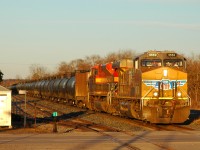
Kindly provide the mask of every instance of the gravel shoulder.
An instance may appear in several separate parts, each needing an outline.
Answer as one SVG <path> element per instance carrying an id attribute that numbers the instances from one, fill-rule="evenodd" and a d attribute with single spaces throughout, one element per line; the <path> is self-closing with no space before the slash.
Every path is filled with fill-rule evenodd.
<path id="1" fill-rule="evenodd" d="M 75 107 L 58 103 L 56 104 L 50 101 L 47 101 L 41 100 L 37 102 L 38 104 L 47 105 L 64 113 L 62 114 L 58 114 L 57 131 L 57 133 L 79 132 L 82 132 L 77 129 L 74 129 L 70 127 L 59 125 L 59 121 L 67 120 L 75 118 L 79 118 L 96 123 L 102 125 L 107 126 L 123 131 L 127 132 L 138 131 L 144 131 L 149 130 L 142 127 L 140 127 L 136 125 L 131 125 L 130 121 L 127 121 L 128 119 L 110 115 L 102 113 L 94 112 L 88 110 Z M 46 116 L 38 111 L 36 116 L 37 118 L 37 123 L 35 126 L 33 118 L 27 118 L 27 124 L 26 128 L 24 128 L 23 123 L 24 123 L 23 116 L 18 115 L 14 114 L 12 116 L 12 124 L 13 128 L 9 129 L 5 127 L 0 127 L 0 134 L 6 133 L 13 134 L 34 133 L 54 133 L 53 130 L 55 126 L 52 116 Z M 200 110 L 191 110 L 191 112 L 190 119 L 182 126 L 184 126 L 200 131 Z M 40 119 L 44 117 L 49 118 L 49 121 L 44 122 Z M 33 114 L 34 110 L 30 108 L 30 109 L 27 110 L 27 113 Z"/>

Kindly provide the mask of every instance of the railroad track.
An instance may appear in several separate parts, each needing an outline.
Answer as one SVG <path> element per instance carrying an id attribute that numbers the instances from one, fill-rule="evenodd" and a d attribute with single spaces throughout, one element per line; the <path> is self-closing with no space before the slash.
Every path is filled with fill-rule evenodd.
<path id="1" fill-rule="evenodd" d="M 88 121 L 81 119 L 75 119 L 75 120 L 67 122 L 62 122 L 58 124 L 69 126 L 70 124 L 71 126 L 80 129 L 78 130 L 82 129 L 82 131 L 89 131 L 95 132 L 102 135 L 103 136 L 108 138 L 108 140 L 112 140 L 112 141 L 120 144 L 122 146 L 120 147 L 125 147 L 131 150 L 141 150 L 138 147 L 130 145 L 131 142 L 127 142 L 121 141 L 115 136 L 111 133 L 114 132 L 120 132 L 131 137 L 137 136 L 134 133 L 130 132 L 125 132 L 121 130 L 117 130 L 106 126 L 99 126 L 98 124 L 92 123 Z M 145 138 L 141 137 L 136 137 L 139 139 L 146 141 L 148 143 L 152 144 L 161 149 L 170 150 L 170 148 L 161 144 L 156 143 L 149 140 Z M 73 130 L 70 130 L 66 132 L 73 132 Z"/>
<path id="2" fill-rule="evenodd" d="M 91 115 L 92 114 L 96 114 L 100 112 L 96 112 L 85 109 L 81 109 L 79 112 L 75 112 L 67 113 L 63 110 L 67 108 L 64 108 L 56 107 L 55 102 L 53 106 L 48 102 L 44 104 L 45 103 L 38 103 L 40 101 L 44 101 L 37 98 L 28 97 L 27 104 L 32 110 L 37 109 L 37 114 L 42 114 L 38 116 L 45 116 L 42 118 L 44 121 L 46 116 L 47 121 L 52 120 L 52 116 L 51 118 L 52 112 L 57 112 L 59 117 L 58 116 L 58 120 L 63 120 L 77 118 L 82 118 L 85 116 Z M 123 120 L 123 121 L 127 122 L 130 126 L 136 126 L 144 128 L 145 130 L 168 131 L 186 131 L 193 130 L 193 129 L 179 125 L 174 124 L 166 125 L 160 125 L 147 123 L 140 120 L 130 119 L 126 118 L 122 118 Z M 19 95 L 13 97 L 14 99 L 19 101 L 19 99 L 21 103 L 24 104 L 23 97 Z M 121 118 L 119 116 L 114 116 L 109 114 L 105 114 L 104 112 L 105 116 L 110 116 L 112 120 L 113 119 L 117 119 Z M 117 129 L 111 128 L 110 127 L 110 131 L 117 131 Z M 28 115 L 30 116 L 30 114 L 27 114 Z M 74 107 L 72 106 L 71 106 L 69 107 Z M 35 105 L 36 102 L 37 104 Z M 33 113 L 32 113 L 31 114 L 35 114 Z M 21 109 L 20 107 L 19 109 Z M 122 129 L 121 131 L 123 131 Z M 16 106 L 16 103 L 15 104 Z M 66 103 L 65 104 L 66 106 Z M 32 116 L 33 118 L 33 115 Z"/>
<path id="3" fill-rule="evenodd" d="M 166 129 L 164 130 L 173 131 L 191 131 L 195 130 L 188 127 L 186 127 L 181 125 L 171 124 L 169 125 L 158 125 L 156 126 L 161 126 L 159 127 Z"/>
<path id="4" fill-rule="evenodd" d="M 102 135 L 103 136 L 107 138 L 107 139 L 112 141 L 116 143 L 123 144 L 123 147 L 125 147 L 131 150 L 140 150 L 140 149 L 122 141 L 121 141 L 115 137 L 105 132 L 119 132 L 119 131 L 110 127 L 105 126 L 93 123 L 93 122 L 88 121 L 78 118 L 73 118 L 69 120 L 62 120 L 58 122 L 59 125 L 66 126 L 71 128 L 72 129 L 65 132 L 71 132 L 75 130 L 80 130 L 86 132 L 95 132 Z M 44 110 L 40 108 L 44 108 L 44 106 L 40 104 L 41 105 L 37 105 L 37 110 L 42 111 L 44 111 Z M 31 102 L 27 101 L 27 105 L 30 105 L 31 107 L 35 107 Z M 18 97 L 14 97 L 15 101 L 18 100 L 20 100 L 24 103 L 22 99 Z M 20 108 L 21 111 L 25 111 L 24 110 Z M 60 111 L 59 111 L 59 113 L 64 113 Z M 45 109 L 45 113 L 47 113 L 47 112 Z M 47 109 L 50 109 L 49 106 Z M 54 110 L 56 109 L 51 108 Z"/>
<path id="5" fill-rule="evenodd" d="M 33 100 L 27 100 L 26 103 L 26 110 L 25 109 L 25 103 L 24 99 L 18 96 L 13 96 L 14 102 L 14 107 L 18 107 L 16 108 L 22 111 L 22 113 L 25 113 L 25 110 L 27 115 L 31 118 L 34 117 L 34 113 L 33 113 L 35 110 L 36 108 L 37 112 L 39 112 L 39 116 L 49 117 L 51 115 L 48 108 L 43 106 L 44 107 L 39 107 L 34 105 L 34 103 L 37 101 Z"/>

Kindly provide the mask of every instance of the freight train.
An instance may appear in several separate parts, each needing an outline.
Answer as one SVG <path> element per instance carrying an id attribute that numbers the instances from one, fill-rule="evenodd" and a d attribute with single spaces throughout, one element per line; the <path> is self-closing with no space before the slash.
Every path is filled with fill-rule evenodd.
<path id="1" fill-rule="evenodd" d="M 172 123 L 182 123 L 188 119 L 190 112 L 191 100 L 187 93 L 187 83 L 186 60 L 184 57 L 172 51 L 148 51 L 132 59 L 124 59 L 104 64 L 99 64 L 95 65 L 88 71 L 75 71 L 75 73 L 64 77 L 44 79 L 37 81 L 30 81 L 12 86 L 12 89 L 22 90 L 26 90 L 28 94 L 41 98 L 50 99 L 71 103 L 79 107 L 84 107 L 93 110 L 136 119 L 142 120 L 153 123 L 161 123 L 165 124 Z"/>

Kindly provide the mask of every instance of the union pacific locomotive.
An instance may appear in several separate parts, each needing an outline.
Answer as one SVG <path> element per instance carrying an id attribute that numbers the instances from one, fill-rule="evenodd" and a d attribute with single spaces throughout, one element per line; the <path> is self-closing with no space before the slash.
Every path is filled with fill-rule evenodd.
<path id="1" fill-rule="evenodd" d="M 13 87 L 19 90 L 27 90 L 28 94 L 42 98 L 48 98 L 60 100 L 71 103 L 80 107 L 85 107 L 92 110 L 106 112 L 112 114 L 134 118 L 154 123 L 181 123 L 187 120 L 190 113 L 191 100 L 187 93 L 187 83 L 186 60 L 184 57 L 172 51 L 148 51 L 132 60 L 133 59 L 124 59 L 117 61 L 104 64 L 98 64 L 94 66 L 88 71 L 78 71 L 66 77 L 55 78 L 51 79 L 46 79 L 18 84 Z"/>

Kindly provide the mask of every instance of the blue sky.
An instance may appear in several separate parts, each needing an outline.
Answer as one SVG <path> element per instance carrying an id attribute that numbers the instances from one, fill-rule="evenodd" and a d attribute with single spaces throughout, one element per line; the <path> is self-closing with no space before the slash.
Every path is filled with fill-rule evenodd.
<path id="1" fill-rule="evenodd" d="M 161 50 L 174 50 L 187 56 L 193 54 L 199 54 L 200 44 L 200 0 L 0 0 L 0 68 L 4 75 L 4 79 L 11 78 L 15 78 L 17 75 L 25 79 L 29 74 L 29 67 L 33 64 L 38 64 L 44 66 L 51 72 L 55 71 L 60 62 L 64 61 L 68 62 L 71 60 L 81 58 L 95 54 L 102 56 L 106 56 L 109 52 L 117 52 L 120 50 L 133 50 L 139 53 L 152 49 Z"/>

